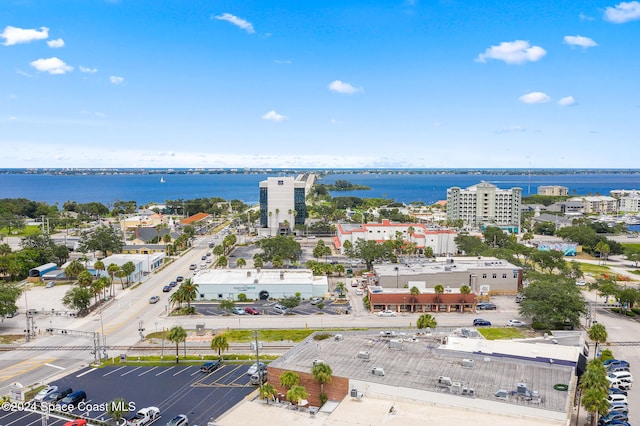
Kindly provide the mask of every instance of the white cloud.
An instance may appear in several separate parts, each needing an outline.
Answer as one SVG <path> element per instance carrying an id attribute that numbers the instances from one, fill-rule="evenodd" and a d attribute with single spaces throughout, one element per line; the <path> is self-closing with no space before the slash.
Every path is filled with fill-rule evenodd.
<path id="1" fill-rule="evenodd" d="M 90 68 L 82 66 L 79 66 L 79 70 L 83 73 L 90 73 L 92 74 L 97 72 L 98 71 L 97 68 Z"/>
<path id="2" fill-rule="evenodd" d="M 110 76 L 109 79 L 110 82 L 115 85 L 119 85 L 124 83 L 124 78 L 119 76 Z"/>
<path id="3" fill-rule="evenodd" d="M 39 59 L 31 62 L 30 65 L 36 69 L 41 72 L 47 72 L 51 74 L 65 74 L 65 73 L 73 70 L 73 68 L 60 59 L 56 57 L 44 59 Z"/>
<path id="4" fill-rule="evenodd" d="M 598 45 L 594 40 L 588 37 L 584 37 L 580 35 L 573 36 L 564 36 L 564 40 L 565 44 L 572 46 L 578 46 L 586 48 L 589 47 L 594 47 Z"/>
<path id="5" fill-rule="evenodd" d="M 551 99 L 548 95 L 542 92 L 531 92 L 529 93 L 524 95 L 519 98 L 519 100 L 525 103 L 530 104 L 545 103 L 550 101 Z"/>
<path id="6" fill-rule="evenodd" d="M 583 13 L 580 13 L 579 15 L 579 19 L 582 21 L 593 21 L 596 19 Z"/>
<path id="7" fill-rule="evenodd" d="M 287 59 L 288 60 L 280 60 L 276 59 L 275 62 L 277 64 L 285 64 L 287 65 L 292 64 L 292 61 Z"/>
<path id="8" fill-rule="evenodd" d="M 52 48 L 59 48 L 64 47 L 65 43 L 63 39 L 59 38 L 59 39 L 47 41 L 47 45 Z"/>
<path id="9" fill-rule="evenodd" d="M 630 2 L 622 2 L 614 7 L 608 7 L 605 9 L 604 20 L 614 23 L 625 23 L 631 21 L 640 19 L 640 2 L 636 1 L 632 1 Z"/>
<path id="10" fill-rule="evenodd" d="M 486 49 L 484 53 L 479 55 L 476 59 L 477 62 L 486 62 L 487 59 L 501 60 L 510 64 L 518 64 L 530 61 L 534 62 L 539 60 L 546 55 L 546 50 L 539 46 L 530 46 L 529 41 L 519 40 L 511 42 L 502 42 L 497 46 L 492 46 Z"/>
<path id="11" fill-rule="evenodd" d="M 271 110 L 265 114 L 261 117 L 262 119 L 271 121 L 280 122 L 287 119 L 287 117 L 283 115 L 279 114 L 274 110 Z"/>
<path id="12" fill-rule="evenodd" d="M 229 22 L 234 25 L 244 30 L 248 33 L 251 34 L 255 33 L 255 31 L 252 24 L 244 19 L 240 18 L 228 13 L 223 13 L 225 14 L 219 15 L 214 17 L 215 19 Z"/>
<path id="13" fill-rule="evenodd" d="M 363 90 L 362 88 L 358 88 L 354 87 L 350 84 L 339 80 L 335 80 L 328 85 L 329 90 L 339 93 L 346 94 L 352 94 L 358 92 L 362 92 Z"/>
<path id="14" fill-rule="evenodd" d="M 576 102 L 573 96 L 562 97 L 558 102 L 558 104 L 562 106 L 571 106 L 575 104 Z"/>
<path id="15" fill-rule="evenodd" d="M 23 43 L 29 43 L 32 41 L 37 40 L 44 39 L 48 38 L 48 33 L 49 29 L 46 27 L 40 27 L 40 31 L 33 29 L 26 29 L 18 28 L 11 26 L 7 26 L 4 30 L 0 37 L 5 39 L 4 45 L 6 46 L 18 44 Z"/>

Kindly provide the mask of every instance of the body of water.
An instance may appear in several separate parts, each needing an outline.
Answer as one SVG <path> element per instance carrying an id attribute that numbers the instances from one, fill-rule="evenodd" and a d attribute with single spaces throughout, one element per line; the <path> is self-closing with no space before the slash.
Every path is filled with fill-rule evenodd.
<path id="1" fill-rule="evenodd" d="M 162 203 L 168 200 L 220 197 L 227 200 L 238 199 L 250 205 L 257 204 L 259 200 L 259 182 L 277 174 L 183 174 L 59 175 L 35 174 L 0 174 L 0 198 L 21 198 L 61 205 L 66 201 L 75 201 L 80 203 L 100 202 L 108 206 L 117 201 L 135 201 L 140 205 L 151 203 Z M 389 198 L 401 202 L 421 201 L 427 204 L 446 199 L 447 188 L 457 186 L 464 188 L 485 180 L 503 189 L 522 187 L 524 196 L 537 193 L 537 187 L 543 185 L 560 185 L 568 187 L 570 194 L 583 195 L 609 195 L 609 191 L 616 189 L 640 189 L 640 174 L 552 174 L 538 175 L 516 174 L 394 174 L 358 173 L 354 174 L 336 174 L 325 176 L 318 183 L 330 184 L 340 179 L 371 187 L 372 190 L 331 192 L 333 196 L 355 196 L 363 198 Z"/>

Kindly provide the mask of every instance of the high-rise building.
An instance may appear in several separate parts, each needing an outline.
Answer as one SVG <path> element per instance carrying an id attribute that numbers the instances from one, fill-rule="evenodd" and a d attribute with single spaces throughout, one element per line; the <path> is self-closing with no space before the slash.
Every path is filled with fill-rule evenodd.
<path id="1" fill-rule="evenodd" d="M 504 190 L 498 188 L 494 185 L 486 182 L 482 182 L 464 189 L 457 187 L 447 189 L 447 219 L 451 221 L 462 220 L 464 225 L 479 228 L 486 226 L 496 226 L 515 233 L 519 232 L 521 212 L 522 189 L 518 187 Z"/>
<path id="2" fill-rule="evenodd" d="M 291 233 L 295 224 L 304 224 L 306 215 L 305 192 L 307 184 L 306 180 L 290 177 L 269 177 L 267 180 L 261 181 L 259 185 L 260 191 L 260 227 L 269 229 L 269 235 L 287 235 Z"/>

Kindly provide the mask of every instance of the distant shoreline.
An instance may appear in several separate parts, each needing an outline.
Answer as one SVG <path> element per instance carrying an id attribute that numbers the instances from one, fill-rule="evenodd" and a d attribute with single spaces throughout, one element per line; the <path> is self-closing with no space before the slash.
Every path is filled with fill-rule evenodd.
<path id="1" fill-rule="evenodd" d="M 337 174 L 404 174 L 447 175 L 530 175 L 534 176 L 545 175 L 583 175 L 606 174 L 640 174 L 640 169 L 600 169 L 578 168 L 547 169 L 505 168 L 452 168 L 432 169 L 406 168 L 402 169 L 380 168 L 334 169 L 310 169 L 248 168 L 244 169 L 238 168 L 211 168 L 207 169 L 187 168 L 0 168 L 0 174 L 43 175 L 149 175 L 160 174 L 164 175 L 207 174 L 297 174 L 312 173 L 322 176 Z"/>

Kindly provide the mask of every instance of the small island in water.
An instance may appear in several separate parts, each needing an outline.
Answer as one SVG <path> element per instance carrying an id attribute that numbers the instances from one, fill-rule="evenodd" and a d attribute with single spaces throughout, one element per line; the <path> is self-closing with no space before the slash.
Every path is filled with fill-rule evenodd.
<path id="1" fill-rule="evenodd" d="M 342 191 L 365 190 L 371 190 L 371 187 L 364 185 L 356 185 L 349 181 L 345 180 L 336 180 L 334 184 L 322 185 L 329 191 Z"/>

